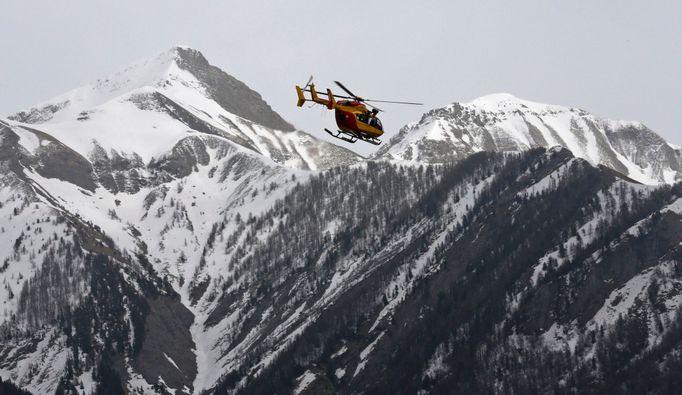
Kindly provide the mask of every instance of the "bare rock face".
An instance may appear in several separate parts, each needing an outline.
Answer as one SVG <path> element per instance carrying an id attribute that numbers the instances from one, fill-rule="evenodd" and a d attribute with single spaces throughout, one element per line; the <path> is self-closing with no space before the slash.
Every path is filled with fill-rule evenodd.
<path id="1" fill-rule="evenodd" d="M 616 151 L 640 167 L 643 168 L 651 167 L 652 173 L 659 179 L 664 179 L 675 182 L 682 180 L 682 155 L 681 151 L 668 144 L 664 139 L 648 128 L 642 125 L 631 125 L 607 130 L 607 135 L 609 140 Z"/>
<path id="2" fill-rule="evenodd" d="M 91 163 L 79 154 L 51 136 L 38 130 L 24 126 L 18 127 L 11 127 L 0 120 L 0 133 L 2 137 L 0 144 L 4 153 L 2 155 L 5 161 L 21 176 L 20 168 L 26 166 L 30 167 L 43 177 L 58 179 L 78 186 L 89 191 L 95 191 L 96 184 Z M 35 140 L 37 145 L 31 153 L 19 143 L 20 139 L 17 133 L 25 133 Z"/>
<path id="3" fill-rule="evenodd" d="M 90 160 L 98 180 L 101 185 L 113 193 L 125 192 L 128 193 L 136 193 L 143 187 L 149 185 L 149 182 L 145 176 L 146 172 L 146 167 L 139 155 L 133 154 L 120 154 L 115 150 L 107 151 L 95 142 L 95 147 L 90 155 Z"/>
<path id="4" fill-rule="evenodd" d="M 165 172 L 175 177 L 180 178 L 187 176 L 197 169 L 199 165 L 207 165 L 210 159 L 206 149 L 205 143 L 199 138 L 190 136 L 178 142 L 174 148 L 166 155 L 156 160 L 152 161 L 149 166 L 153 170 Z"/>
<path id="5" fill-rule="evenodd" d="M 9 116 L 8 118 L 15 121 L 32 124 L 41 123 L 49 121 L 55 113 L 69 105 L 69 100 L 64 101 L 39 107 L 35 107 Z"/>
<path id="6" fill-rule="evenodd" d="M 283 119 L 279 114 L 275 113 L 269 105 L 262 99 L 261 95 L 251 89 L 245 84 L 216 67 L 211 65 L 199 51 L 189 48 L 176 47 L 178 55 L 178 65 L 196 76 L 204 85 L 214 100 L 229 112 L 264 126 L 285 131 L 293 131 L 294 127 Z"/>

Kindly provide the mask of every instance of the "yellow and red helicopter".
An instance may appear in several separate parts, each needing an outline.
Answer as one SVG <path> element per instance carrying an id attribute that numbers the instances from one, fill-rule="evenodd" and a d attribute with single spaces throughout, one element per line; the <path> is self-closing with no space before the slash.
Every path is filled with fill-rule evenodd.
<path id="1" fill-rule="evenodd" d="M 422 103 L 392 101 L 365 99 L 354 94 L 340 82 L 333 81 L 350 96 L 342 96 L 333 94 L 331 90 L 327 88 L 326 93 L 316 91 L 315 86 L 311 77 L 303 88 L 296 85 L 298 99 L 297 106 L 302 107 L 307 100 L 324 106 L 331 110 L 335 110 L 335 119 L 339 129 L 336 134 L 325 128 L 325 131 L 334 137 L 352 143 L 361 140 L 376 145 L 381 143 L 379 137 L 384 133 L 382 124 L 377 115 L 382 110 L 366 102 L 375 102 L 414 105 L 422 105 Z M 308 99 L 304 96 L 304 92 L 309 92 L 312 98 Z M 319 96 L 320 95 L 326 96 L 326 99 Z"/>

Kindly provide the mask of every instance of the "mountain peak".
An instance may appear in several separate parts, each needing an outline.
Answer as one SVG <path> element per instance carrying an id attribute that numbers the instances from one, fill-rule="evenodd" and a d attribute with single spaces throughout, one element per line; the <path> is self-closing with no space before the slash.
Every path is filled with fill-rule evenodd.
<path id="1" fill-rule="evenodd" d="M 172 47 L 171 46 L 171 51 L 175 51 L 176 53 L 182 51 L 189 51 L 201 54 L 202 53 L 198 50 L 192 47 L 185 45 L 176 45 Z"/>
<path id="2" fill-rule="evenodd" d="M 488 112 L 506 112 L 520 110 L 528 110 L 537 112 L 548 111 L 570 111 L 569 108 L 561 106 L 535 102 L 519 98 L 509 93 L 494 93 L 477 98 L 467 103 L 462 103 L 463 106 L 472 107 Z"/>
<path id="3" fill-rule="evenodd" d="M 184 62 L 196 62 L 204 64 L 209 65 L 208 61 L 204 56 L 202 52 L 198 50 L 191 47 L 187 46 L 178 45 L 171 48 L 170 52 L 174 54 L 176 63 L 180 65 Z"/>
<path id="4" fill-rule="evenodd" d="M 495 93 L 482 96 L 472 101 L 471 103 L 488 103 L 499 104 L 504 102 L 515 101 L 517 102 L 522 100 L 512 94 L 503 92 L 501 93 Z"/>
<path id="5" fill-rule="evenodd" d="M 200 95 L 212 100 L 225 110 L 249 121 L 274 129 L 285 131 L 293 131 L 294 127 L 287 122 L 268 105 L 259 94 L 237 79 L 215 66 L 211 65 L 201 52 L 190 47 L 178 45 L 149 58 L 137 61 L 125 68 L 100 79 L 91 84 L 78 88 L 39 104 L 31 109 L 10 116 L 11 119 L 27 123 L 63 122 L 76 120 L 80 115 L 113 100 L 151 87 L 165 94 L 172 94 L 177 97 L 188 97 Z"/>

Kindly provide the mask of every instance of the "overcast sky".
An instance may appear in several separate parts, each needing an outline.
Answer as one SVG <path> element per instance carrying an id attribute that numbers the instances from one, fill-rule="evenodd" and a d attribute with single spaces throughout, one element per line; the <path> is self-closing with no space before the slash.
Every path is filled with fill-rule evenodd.
<path id="1" fill-rule="evenodd" d="M 318 108 L 297 108 L 294 87 L 314 74 L 320 87 L 330 86 L 335 78 L 344 82 L 357 94 L 377 99 L 421 101 L 427 104 L 423 107 L 385 105 L 382 119 L 389 137 L 407 122 L 416 120 L 428 109 L 497 92 L 508 92 L 525 99 L 582 108 L 604 117 L 641 121 L 673 143 L 682 144 L 682 1 L 607 0 L 588 1 L 531 0 L 435 1 L 357 0 L 335 1 L 310 0 L 188 1 L 70 1 L 1 0 L 0 7 L 0 115 L 5 116 L 110 73 L 138 59 L 152 56 L 178 43 L 199 49 L 210 61 L 258 91 L 286 119 L 316 136 L 327 137 L 322 128 L 334 126 L 333 114 Z M 368 154 L 370 145 L 355 145 L 361 153 Z"/>

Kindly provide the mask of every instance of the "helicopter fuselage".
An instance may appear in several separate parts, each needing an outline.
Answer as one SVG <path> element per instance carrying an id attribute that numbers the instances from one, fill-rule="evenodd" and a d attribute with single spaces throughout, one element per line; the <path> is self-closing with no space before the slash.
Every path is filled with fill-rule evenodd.
<path id="1" fill-rule="evenodd" d="M 339 129 L 345 132 L 349 132 L 362 133 L 372 137 L 379 137 L 384 134 L 380 121 L 368 111 L 367 107 L 361 103 L 356 101 L 339 101 L 334 104 L 336 122 Z"/>

